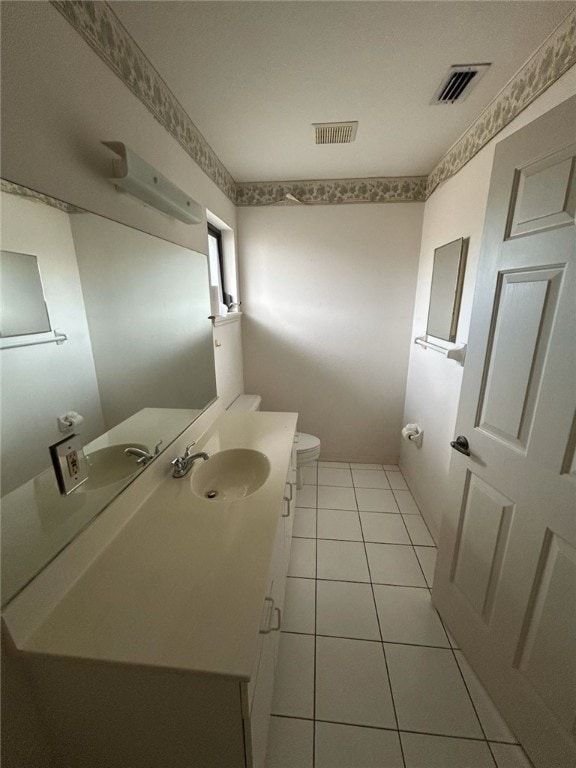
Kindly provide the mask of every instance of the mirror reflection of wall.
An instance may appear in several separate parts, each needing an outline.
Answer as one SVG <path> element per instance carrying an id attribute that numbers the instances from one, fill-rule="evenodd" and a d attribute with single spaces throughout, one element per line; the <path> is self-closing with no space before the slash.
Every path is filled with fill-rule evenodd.
<path id="1" fill-rule="evenodd" d="M 468 239 L 461 238 L 435 249 L 432 281 L 428 321 L 426 333 L 437 338 L 451 342 L 456 341 L 456 336 L 465 271 Z"/>
<path id="2" fill-rule="evenodd" d="M 66 344 L 48 343 L 1 350 L 2 376 L 1 398 L 3 603 L 31 578 L 130 482 L 142 467 L 135 464 L 133 476 L 106 484 L 94 479 L 67 496 L 59 495 L 47 447 L 63 438 L 56 418 L 73 410 L 85 417 L 80 432 L 86 454 L 121 443 L 144 445 L 151 450 L 162 440 L 162 451 L 216 398 L 216 391 L 207 256 L 89 213 L 65 209 L 23 196 L 1 192 L 2 249 L 37 257 L 52 327 L 67 334 Z"/>

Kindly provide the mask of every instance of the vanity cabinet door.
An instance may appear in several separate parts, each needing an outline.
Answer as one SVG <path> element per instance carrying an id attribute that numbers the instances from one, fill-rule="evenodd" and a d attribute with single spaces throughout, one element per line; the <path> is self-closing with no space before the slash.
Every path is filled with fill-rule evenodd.
<path id="1" fill-rule="evenodd" d="M 296 450 L 294 446 L 292 457 L 291 465 L 288 472 L 285 489 L 285 498 L 283 511 L 284 527 L 284 547 L 285 573 L 288 573 L 291 552 L 292 534 L 296 504 Z"/>
<path id="2" fill-rule="evenodd" d="M 284 601 L 286 575 L 284 554 L 285 540 L 285 530 L 282 517 L 278 522 L 270 571 L 269 589 L 262 614 L 260 655 L 256 676 L 249 684 L 250 727 L 252 748 L 252 768 L 264 768 L 275 673 L 278 654 L 281 624 Z"/>
<path id="3" fill-rule="evenodd" d="M 264 636 L 261 652 L 250 717 L 252 749 L 252 768 L 264 768 L 265 764 L 270 715 L 271 711 L 274 685 L 274 681 L 280 631 L 273 631 L 269 634 Z M 271 616 L 271 621 L 276 620 Z"/>

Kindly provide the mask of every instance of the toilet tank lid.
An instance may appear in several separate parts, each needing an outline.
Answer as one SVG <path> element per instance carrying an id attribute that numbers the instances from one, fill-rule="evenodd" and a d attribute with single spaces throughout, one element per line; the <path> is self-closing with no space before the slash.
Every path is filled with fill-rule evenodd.
<path id="1" fill-rule="evenodd" d="M 228 408 L 228 410 L 252 411 L 256 411 L 260 409 L 261 399 L 260 395 L 245 395 L 239 395 L 236 399 Z"/>

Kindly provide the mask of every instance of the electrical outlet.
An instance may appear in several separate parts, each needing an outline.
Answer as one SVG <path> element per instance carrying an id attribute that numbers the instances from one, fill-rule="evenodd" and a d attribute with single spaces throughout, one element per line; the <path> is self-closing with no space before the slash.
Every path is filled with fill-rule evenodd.
<path id="1" fill-rule="evenodd" d="M 65 495 L 69 494 L 88 479 L 87 468 L 87 463 L 84 455 L 83 448 L 80 438 L 76 435 L 72 435 L 50 446 L 50 452 L 60 492 Z"/>

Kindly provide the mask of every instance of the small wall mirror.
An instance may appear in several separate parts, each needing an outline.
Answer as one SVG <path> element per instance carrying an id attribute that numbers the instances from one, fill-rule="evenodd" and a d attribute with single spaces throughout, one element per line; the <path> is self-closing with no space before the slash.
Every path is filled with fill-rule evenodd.
<path id="1" fill-rule="evenodd" d="M 0 302 L 0 337 L 10 337 L 47 332 L 51 330 L 50 322 L 44 296 L 37 257 L 32 255 L 1 250 L 0 255 L 0 269 L 1 279 Z"/>
<path id="2" fill-rule="evenodd" d="M 455 342 L 457 329 L 467 256 L 468 238 L 461 238 L 435 249 L 430 302 L 426 333 L 437 338 L 450 342 Z"/>

